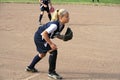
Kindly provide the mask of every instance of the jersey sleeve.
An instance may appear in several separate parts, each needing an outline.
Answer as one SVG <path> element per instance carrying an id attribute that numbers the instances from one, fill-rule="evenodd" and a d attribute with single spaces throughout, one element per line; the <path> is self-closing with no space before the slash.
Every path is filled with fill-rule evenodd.
<path id="1" fill-rule="evenodd" d="M 47 34 L 52 33 L 57 29 L 57 25 L 55 24 L 51 24 L 45 31 L 46 31 L 49 33 Z"/>

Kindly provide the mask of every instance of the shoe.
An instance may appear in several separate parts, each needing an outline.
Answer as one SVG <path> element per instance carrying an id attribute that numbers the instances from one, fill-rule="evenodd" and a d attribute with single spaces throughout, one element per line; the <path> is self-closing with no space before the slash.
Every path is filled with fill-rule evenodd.
<path id="1" fill-rule="evenodd" d="M 49 73 L 48 76 L 49 77 L 54 79 L 59 80 L 63 79 L 60 75 L 55 72 L 51 72 L 53 73 Z"/>
<path id="2" fill-rule="evenodd" d="M 25 70 L 26 71 L 34 73 L 38 72 L 38 70 L 34 68 L 32 68 L 32 69 L 27 66 Z"/>

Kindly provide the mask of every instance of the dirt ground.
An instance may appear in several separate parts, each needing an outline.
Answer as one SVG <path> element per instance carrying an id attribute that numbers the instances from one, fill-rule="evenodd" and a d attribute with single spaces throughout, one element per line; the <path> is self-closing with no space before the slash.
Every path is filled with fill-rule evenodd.
<path id="1" fill-rule="evenodd" d="M 64 8 L 68 10 L 70 14 L 70 21 L 66 26 L 67 28 L 67 26 L 71 27 L 74 33 L 74 37 L 71 41 L 65 42 L 61 41 L 57 39 L 53 40 L 57 45 L 58 47 L 58 51 L 59 53 L 57 63 L 57 72 L 63 76 L 65 78 L 62 80 L 120 80 L 120 6 L 106 6 L 84 5 L 54 5 L 54 7 L 60 9 L 60 8 Z M 34 34 L 37 29 L 39 26 L 38 19 L 40 12 L 39 8 L 39 4 L 26 4 L 4 3 L 0 3 L 0 80 L 48 80 L 47 74 L 48 68 L 48 60 L 49 54 L 35 66 L 41 72 L 37 73 L 29 73 L 24 71 L 25 68 L 31 61 L 36 54 L 36 49 L 33 40 Z M 45 12 L 44 18 L 43 16 L 42 23 L 44 23 L 48 21 L 48 19 L 47 15 Z M 63 32 L 63 34 L 66 29 L 66 27 Z"/>

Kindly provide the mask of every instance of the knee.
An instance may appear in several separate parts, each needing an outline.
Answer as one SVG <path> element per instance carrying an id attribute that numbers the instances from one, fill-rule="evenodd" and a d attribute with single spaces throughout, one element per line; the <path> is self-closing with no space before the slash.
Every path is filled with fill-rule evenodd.
<path id="1" fill-rule="evenodd" d="M 39 57 L 42 58 L 46 56 L 46 54 L 39 54 Z"/>
<path id="2" fill-rule="evenodd" d="M 57 55 L 58 52 L 56 51 L 58 50 L 54 50 L 50 52 L 50 54 L 55 55 Z"/>
<path id="3" fill-rule="evenodd" d="M 44 13 L 42 10 L 40 14 L 43 15 Z"/>

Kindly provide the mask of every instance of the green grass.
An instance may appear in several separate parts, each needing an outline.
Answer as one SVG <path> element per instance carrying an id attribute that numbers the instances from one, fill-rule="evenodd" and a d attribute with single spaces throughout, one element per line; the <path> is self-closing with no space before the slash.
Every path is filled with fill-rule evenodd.
<path id="1" fill-rule="evenodd" d="M 76 3 L 80 4 L 84 4 L 87 3 L 88 4 L 92 3 L 92 0 L 51 0 L 53 4 L 54 3 L 61 4 L 65 3 L 70 4 L 70 3 L 75 4 L 73 3 L 78 4 Z M 0 2 L 14 2 L 21 3 L 19 2 L 24 3 L 38 3 L 38 0 L 0 0 Z M 120 0 L 98 0 L 101 2 L 99 3 L 108 4 L 120 4 Z M 96 0 L 95 1 L 96 3 Z"/>
<path id="2" fill-rule="evenodd" d="M 13 3 L 11 2 L 18 3 L 38 3 L 38 0 L 0 0 L 0 2 L 8 2 Z"/>

